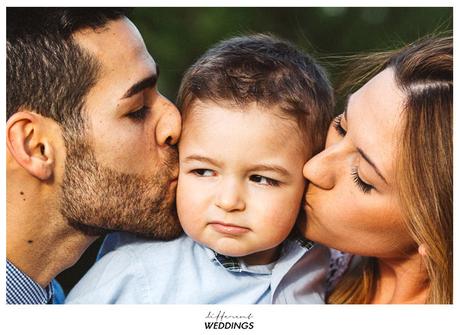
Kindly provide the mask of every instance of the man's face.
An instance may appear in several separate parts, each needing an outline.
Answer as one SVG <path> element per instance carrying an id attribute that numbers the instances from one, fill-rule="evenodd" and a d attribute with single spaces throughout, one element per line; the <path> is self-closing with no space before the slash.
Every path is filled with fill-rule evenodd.
<path id="1" fill-rule="evenodd" d="M 89 234 L 99 234 L 106 230 L 124 230 L 159 239 L 175 238 L 181 231 L 175 211 L 175 193 L 177 174 L 177 152 L 169 145 L 176 142 L 180 134 L 180 116 L 176 108 L 157 91 L 158 68 L 146 49 L 143 40 L 134 25 L 126 19 L 109 22 L 104 28 L 96 30 L 86 29 L 74 34 L 76 42 L 96 58 L 101 65 L 98 81 L 88 94 L 83 111 L 86 126 L 82 136 L 72 136 L 67 142 L 66 164 L 62 186 L 62 212 L 72 225 Z"/>

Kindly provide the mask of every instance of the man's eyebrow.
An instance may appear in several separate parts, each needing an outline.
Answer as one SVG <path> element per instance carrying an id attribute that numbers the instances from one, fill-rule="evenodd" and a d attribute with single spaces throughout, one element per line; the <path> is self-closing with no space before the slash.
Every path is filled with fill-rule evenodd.
<path id="1" fill-rule="evenodd" d="M 256 164 L 258 165 L 251 166 L 251 171 L 274 171 L 284 176 L 290 176 L 291 174 L 284 168 L 278 165 L 272 164 Z"/>
<path id="2" fill-rule="evenodd" d="M 193 161 L 197 161 L 209 163 L 215 166 L 222 166 L 222 164 L 220 161 L 207 157 L 199 155 L 198 155 L 195 154 L 187 156 L 184 160 L 186 162 Z"/>
<path id="3" fill-rule="evenodd" d="M 373 167 L 375 171 L 388 186 L 388 183 L 380 171 L 375 164 L 365 153 L 362 149 L 358 148 L 357 149 L 358 151 L 363 158 Z"/>
<path id="4" fill-rule="evenodd" d="M 159 68 L 157 64 L 156 66 L 156 73 L 150 76 L 139 81 L 130 87 L 123 96 L 122 99 L 125 99 L 130 97 L 142 91 L 147 88 L 151 88 L 155 87 L 156 83 L 157 83 L 159 75 Z"/>

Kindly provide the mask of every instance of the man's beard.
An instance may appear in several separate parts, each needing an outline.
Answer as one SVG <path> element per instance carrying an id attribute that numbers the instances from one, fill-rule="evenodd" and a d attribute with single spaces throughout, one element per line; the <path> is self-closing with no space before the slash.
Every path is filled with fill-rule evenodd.
<path id="1" fill-rule="evenodd" d="M 160 167 L 154 176 L 148 177 L 117 172 L 109 168 L 100 166 L 97 162 L 93 150 L 81 140 L 73 140 L 67 142 L 67 155 L 62 186 L 61 205 L 61 213 L 71 226 L 89 236 L 96 236 L 105 234 L 112 231 L 126 231 L 142 236 L 162 240 L 168 240 L 178 237 L 182 232 L 177 215 L 174 196 L 170 190 L 169 183 L 171 179 L 175 177 L 174 172 L 177 165 L 177 152 L 172 152 L 170 160 Z"/>

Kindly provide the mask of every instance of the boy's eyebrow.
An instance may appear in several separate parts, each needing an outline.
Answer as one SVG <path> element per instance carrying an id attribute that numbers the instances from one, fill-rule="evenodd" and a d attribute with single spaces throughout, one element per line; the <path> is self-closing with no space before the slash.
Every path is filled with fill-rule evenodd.
<path id="1" fill-rule="evenodd" d="M 251 166 L 250 171 L 274 171 L 284 176 L 290 176 L 291 174 L 284 168 L 278 165 L 274 164 L 259 164 Z M 217 160 L 215 160 L 211 158 L 199 155 L 193 154 L 194 155 L 187 156 L 184 160 L 185 162 L 194 161 L 199 161 L 209 163 L 215 166 L 221 166 L 224 164 L 223 163 Z"/>
<path id="2" fill-rule="evenodd" d="M 290 176 L 290 173 L 284 168 L 278 165 L 272 164 L 258 164 L 251 167 L 251 171 L 274 171 L 284 176 Z"/>
<path id="3" fill-rule="evenodd" d="M 187 156 L 184 160 L 185 162 L 194 161 L 199 161 L 209 163 L 215 166 L 222 166 L 222 164 L 220 161 L 212 159 L 211 158 L 199 155 L 193 154 L 194 155 Z"/>

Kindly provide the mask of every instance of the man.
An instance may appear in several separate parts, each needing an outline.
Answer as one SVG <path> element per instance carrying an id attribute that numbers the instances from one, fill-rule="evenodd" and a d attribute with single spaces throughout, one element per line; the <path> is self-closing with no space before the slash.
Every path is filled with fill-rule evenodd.
<path id="1" fill-rule="evenodd" d="M 110 8 L 7 8 L 7 122 L 6 126 L 7 160 L 7 303 L 50 303 L 54 301 L 52 279 L 63 270 L 73 265 L 89 245 L 99 236 L 113 230 L 124 230 L 156 239 L 173 239 L 181 233 L 174 204 L 177 175 L 177 153 L 174 146 L 180 134 L 180 117 L 176 108 L 157 91 L 158 66 L 149 54 L 138 31 L 122 9 Z"/>

